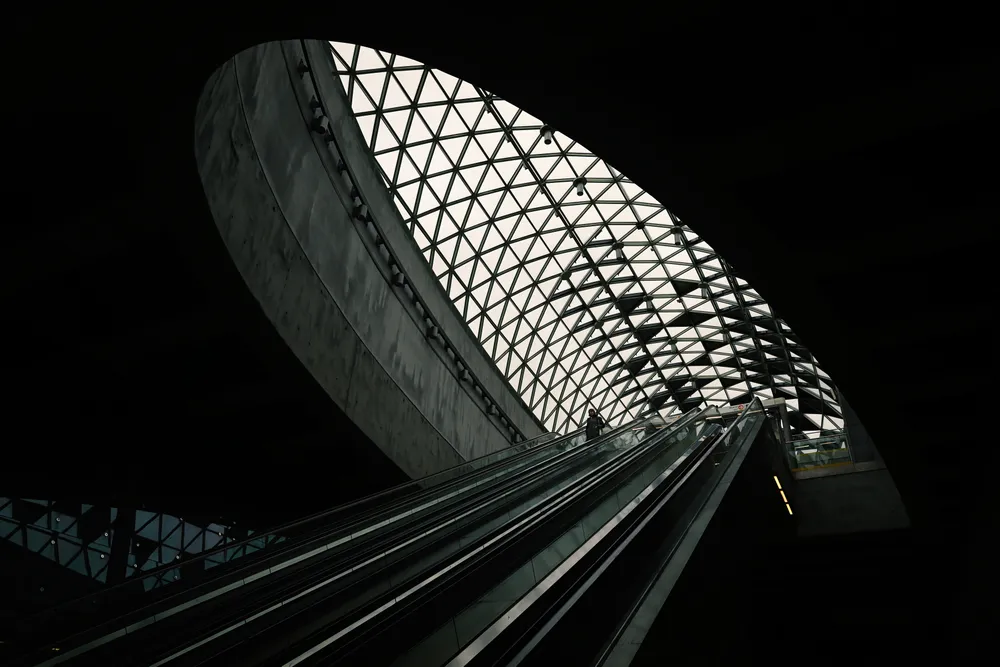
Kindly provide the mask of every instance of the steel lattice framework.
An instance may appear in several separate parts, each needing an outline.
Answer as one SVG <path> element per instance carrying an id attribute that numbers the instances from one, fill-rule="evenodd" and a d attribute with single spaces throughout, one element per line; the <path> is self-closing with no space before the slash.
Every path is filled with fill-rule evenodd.
<path id="1" fill-rule="evenodd" d="M 124 538 L 127 556 L 120 564 L 119 581 L 139 577 L 151 572 L 157 573 L 143 578 L 146 591 L 172 583 L 183 578 L 183 565 L 207 551 L 230 544 L 237 545 L 207 557 L 200 564 L 201 569 L 208 569 L 259 550 L 284 540 L 280 535 L 262 534 L 248 541 L 255 531 L 234 531 L 233 527 L 210 522 L 199 525 L 171 515 L 139 510 L 130 515 L 115 507 L 81 505 L 60 507 L 58 503 L 47 500 L 0 497 L 0 538 L 102 584 L 108 583 L 112 546 L 118 537 Z M 128 523 L 122 524 L 122 516 L 129 516 Z"/>
<path id="2" fill-rule="evenodd" d="M 584 147 L 496 95 L 413 60 L 355 45 L 331 42 L 333 59 L 361 130 L 375 156 L 389 192 L 435 274 L 488 353 L 546 427 L 561 431 L 580 421 L 591 405 L 613 423 L 653 408 L 668 417 L 699 406 L 748 403 L 753 396 L 787 399 L 792 430 L 800 435 L 844 427 L 834 385 L 790 329 L 703 239 L 640 187 Z"/>

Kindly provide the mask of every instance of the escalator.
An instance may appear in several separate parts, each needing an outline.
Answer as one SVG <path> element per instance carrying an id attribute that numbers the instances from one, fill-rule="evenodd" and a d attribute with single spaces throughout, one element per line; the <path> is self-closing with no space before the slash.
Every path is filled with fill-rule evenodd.
<path id="1" fill-rule="evenodd" d="M 170 618 L 180 610 L 196 608 L 201 612 L 212 603 L 221 603 L 248 583 L 258 584 L 312 568 L 318 558 L 344 553 L 360 544 L 372 544 L 388 535 L 403 535 L 408 526 L 411 532 L 435 512 L 458 508 L 458 503 L 499 493 L 515 479 L 521 479 L 548 458 L 571 454 L 585 441 L 581 430 L 563 437 L 547 436 L 491 454 L 437 474 L 301 520 L 246 540 L 268 547 L 243 557 L 225 560 L 225 556 L 247 554 L 240 541 L 198 554 L 184 554 L 177 564 L 154 570 L 96 594 L 21 620 L 13 641 L 6 646 L 17 654 L 31 656 L 23 664 L 34 664 L 42 657 L 62 663 L 78 654 L 88 653 L 102 646 L 118 646 L 116 640 L 160 619 Z M 171 586 L 147 591 L 143 582 L 154 579 L 174 582 Z M 222 564 L 205 571 L 205 562 Z M 610 435 L 626 432 L 621 428 Z"/>
<path id="2" fill-rule="evenodd" d="M 757 402 L 734 423 L 725 425 L 709 411 L 692 412 L 665 428 L 659 418 L 640 419 L 587 443 L 580 432 L 474 463 L 437 481 L 430 479 L 361 503 L 362 509 L 333 524 L 300 531 L 266 555 L 234 565 L 211 580 L 117 616 L 96 628 L 69 634 L 74 625 L 64 619 L 58 634 L 47 630 L 48 646 L 36 639 L 33 651 L 15 664 L 231 665 L 433 665 L 540 664 L 543 660 L 577 664 L 622 660 L 622 639 L 635 644 L 634 618 L 686 538 L 690 539 L 692 522 L 760 433 L 767 417 Z"/>

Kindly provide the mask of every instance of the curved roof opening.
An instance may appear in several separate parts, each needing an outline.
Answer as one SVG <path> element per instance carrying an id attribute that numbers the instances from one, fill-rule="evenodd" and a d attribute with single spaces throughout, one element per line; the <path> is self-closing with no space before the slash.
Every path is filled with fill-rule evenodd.
<path id="1" fill-rule="evenodd" d="M 699 406 L 745 404 L 753 397 L 786 399 L 793 434 L 812 436 L 845 426 L 834 385 L 801 342 L 760 296 L 697 233 L 642 188 L 578 142 L 492 92 L 405 57 L 357 45 L 331 42 L 334 60 L 358 124 L 376 158 L 383 179 L 404 221 L 446 292 L 496 364 L 547 428 L 561 432 L 580 422 L 589 406 L 613 423 L 656 409 L 667 419 Z"/>

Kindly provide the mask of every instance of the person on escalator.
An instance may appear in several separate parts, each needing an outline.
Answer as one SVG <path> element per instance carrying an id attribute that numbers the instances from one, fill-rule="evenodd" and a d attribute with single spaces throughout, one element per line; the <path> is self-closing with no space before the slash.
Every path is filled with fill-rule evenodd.
<path id="1" fill-rule="evenodd" d="M 586 422 L 586 437 L 588 441 L 599 436 L 605 424 L 605 420 L 597 414 L 595 409 L 591 408 L 589 411 L 589 416 Z"/>

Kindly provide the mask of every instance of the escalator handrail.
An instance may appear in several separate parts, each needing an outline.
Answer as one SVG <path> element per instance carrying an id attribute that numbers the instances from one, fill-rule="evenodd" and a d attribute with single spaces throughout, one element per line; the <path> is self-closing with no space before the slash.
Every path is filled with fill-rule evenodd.
<path id="1" fill-rule="evenodd" d="M 519 651 L 512 664 L 516 664 L 523 651 L 533 646 L 537 634 L 514 629 L 512 638 L 516 646 L 494 644 L 495 640 L 505 642 L 512 624 L 519 623 L 518 619 L 533 608 L 536 603 L 552 596 L 557 596 L 539 611 L 534 611 L 535 619 L 528 621 L 531 627 L 541 624 L 546 632 L 551 626 L 552 608 L 569 598 L 573 599 L 580 580 L 594 567 L 599 567 L 603 560 L 599 555 L 613 551 L 630 535 L 632 524 L 628 524 L 621 535 L 610 532 L 601 537 L 600 533 L 606 528 L 596 529 L 593 536 L 563 561 L 576 560 L 560 574 L 561 565 L 533 588 L 537 593 L 528 592 L 519 599 L 517 613 L 507 612 L 483 630 L 478 640 L 467 645 L 447 663 L 448 667 L 458 664 L 480 664 L 484 650 L 489 652 L 488 663 L 506 664 L 514 656 L 508 655 L 511 650 Z M 724 432 L 713 437 L 698 437 L 652 484 L 671 497 L 715 449 L 725 436 Z M 608 522 L 641 521 L 650 506 L 645 500 L 637 502 L 633 499 L 621 508 L 626 514 L 620 519 L 621 512 L 610 518 Z M 488 641 L 482 641 L 482 635 L 487 635 Z M 579 567 L 586 568 L 581 576 Z M 649 489 L 647 484 L 639 494 Z"/>
<path id="2" fill-rule="evenodd" d="M 679 535 L 676 543 L 667 552 L 646 585 L 630 607 L 628 611 L 616 625 L 614 631 L 592 664 L 596 667 L 603 666 L 653 588 L 675 553 L 678 546 L 687 535 L 694 520 L 692 517 L 688 522 L 687 528 Z M 719 442 L 733 433 L 736 425 L 753 414 L 763 413 L 764 409 L 760 399 L 756 398 L 728 429 L 718 438 Z M 735 445 L 730 444 L 731 451 L 737 451 L 744 446 L 751 433 L 745 430 L 740 430 L 735 437 L 741 437 L 742 441 Z M 751 434 L 755 437 L 760 431 L 758 429 Z M 754 410 L 755 404 L 759 404 L 758 409 Z M 696 518 L 700 510 L 694 514 Z M 768 419 L 766 413 L 763 419 Z"/>
<path id="3" fill-rule="evenodd" d="M 638 423 L 646 423 L 650 420 L 643 418 L 605 436 L 528 465 L 518 479 L 504 479 L 495 487 L 483 489 L 487 498 L 494 496 L 499 492 L 506 496 L 536 483 L 545 476 L 592 451 L 599 449 L 608 443 L 627 434 L 631 427 Z M 325 579 L 331 582 L 340 578 L 340 571 L 353 572 L 358 561 L 369 564 L 371 555 L 385 551 L 392 542 L 402 539 L 399 533 L 394 532 L 384 537 L 388 541 L 377 545 L 365 544 L 367 552 L 355 555 L 344 553 L 340 554 L 340 564 L 328 568 L 319 576 L 305 579 L 297 578 L 297 588 L 283 587 L 284 595 L 294 595 L 296 590 L 306 588 L 310 591 L 317 590 L 317 581 Z M 244 617 L 248 615 L 256 619 L 268 612 L 276 610 L 274 597 L 260 604 L 267 609 L 252 608 L 240 610 L 238 614 L 222 622 L 230 625 L 221 634 L 213 624 L 212 637 L 219 636 L 241 625 Z M 463 500 L 465 506 L 458 509 L 451 507 L 448 515 L 442 517 L 445 527 L 456 511 L 466 512 L 482 503 L 480 498 L 471 504 Z M 433 525 L 420 527 L 419 531 L 436 530 L 441 526 Z M 188 637 L 187 642 L 195 642 L 195 646 L 199 645 L 200 639 Z M 187 650 L 182 643 L 181 651 Z M 443 522 L 435 521 L 437 525 Z"/>
<path id="4" fill-rule="evenodd" d="M 638 446 L 622 452 L 589 472 L 586 476 L 512 520 L 510 528 L 502 529 L 510 532 L 490 539 L 500 541 L 495 545 L 477 546 L 473 544 L 468 547 L 474 550 L 487 549 L 473 557 L 465 556 L 459 560 L 469 559 L 467 563 L 448 566 L 459 569 L 445 576 L 438 572 L 422 575 L 424 582 L 404 584 L 411 590 L 428 589 L 417 596 L 435 595 L 434 590 L 446 585 L 470 567 L 476 568 L 496 550 L 518 541 L 550 518 L 552 514 L 563 511 L 636 461 L 640 459 L 678 431 L 696 421 L 704 411 L 695 409 L 669 426 L 651 435 Z M 320 642 L 302 653 L 288 664 L 295 664 L 325 649 L 342 636 L 344 632 L 336 632 L 329 638 Z M 383 604 L 374 613 L 384 618 L 376 619 L 369 613 L 357 622 L 349 624 L 348 628 L 358 629 L 372 621 L 377 625 L 386 622 L 382 612 L 386 611 Z M 299 643 L 312 643 L 309 639 Z M 388 611 L 389 615 L 400 612 Z M 404 603 L 407 607 L 414 602 Z"/>
<path id="5" fill-rule="evenodd" d="M 199 592 L 203 595 L 210 593 L 213 583 L 219 583 L 215 580 L 199 582 L 196 586 L 178 591 L 177 595 L 165 597 L 151 604 L 158 607 L 166 605 L 169 609 L 171 598 L 196 596 Z M 649 421 L 648 417 L 638 419 L 616 428 L 587 444 L 589 446 L 598 446 L 607 441 L 618 437 L 623 433 L 639 424 Z M 524 452 L 519 452 L 517 456 L 503 461 L 510 461 L 518 459 L 524 454 L 537 451 L 544 447 L 557 446 L 582 434 L 582 429 Z M 100 626 L 107 627 L 113 627 L 121 623 L 123 618 L 139 615 L 146 606 L 141 606 L 100 622 Z M 306 547 L 329 538 L 333 533 L 341 532 L 345 529 L 344 525 L 332 526 L 318 535 L 310 535 L 305 543 Z M 260 561 L 249 561 L 223 575 L 226 579 L 239 578 L 240 570 L 253 568 L 260 565 Z M 48 639 L 53 642 L 65 645 L 68 641 L 72 645 L 72 638 L 81 635 L 80 631 L 70 630 L 57 640 Z M 65 606 L 81 602 L 77 600 L 48 610 L 40 614 L 52 613 L 54 609 L 65 608 Z M 547 460 L 529 465 L 524 472 L 529 472 L 539 465 L 544 465 Z M 286 544 L 281 545 L 289 549 L 303 547 L 302 542 L 291 545 Z M 278 563 L 272 563 L 263 569 L 277 568 Z M 280 553 L 272 553 L 270 559 L 280 558 Z M 467 481 L 469 477 L 458 477 L 455 481 Z M 491 469 L 488 467 L 474 472 L 478 474 Z M 181 605 L 187 605 L 188 601 L 176 601 Z M 105 590 L 91 597 L 107 593 L 109 589 Z M 254 574 L 246 573 L 247 578 L 251 578 Z M 435 487 L 426 491 L 433 491 L 440 488 Z M 125 583 L 134 584 L 135 579 Z M 407 500 L 413 501 L 413 496 Z M 88 634 L 90 630 L 82 632 Z M 85 600 L 90 598 L 81 598 Z"/>
<path id="6" fill-rule="evenodd" d="M 469 644 L 449 663 L 449 667 L 457 662 L 474 664 L 484 650 L 491 651 L 486 663 L 519 664 L 520 660 L 554 624 L 578 598 L 581 591 L 587 590 L 594 581 L 594 572 L 603 572 L 607 566 L 635 536 L 648 523 L 649 518 L 669 502 L 691 477 L 711 456 L 725 439 L 734 433 L 741 434 L 736 425 L 752 410 L 748 410 L 724 431 L 710 439 L 700 438 L 691 444 L 672 466 L 663 472 L 655 483 L 655 489 L 640 502 L 631 501 L 628 513 L 617 522 L 626 524 L 619 535 L 612 532 L 599 539 L 568 569 L 557 577 L 561 584 L 539 582 L 535 587 L 543 591 L 531 604 L 525 605 L 523 596 L 519 613 L 513 616 L 506 614 L 498 622 L 505 625 L 491 634 L 491 639 L 501 641 L 510 624 L 544 598 L 552 599 L 533 612 L 534 620 L 529 619 L 529 627 L 541 625 L 541 632 L 514 630 L 515 644 L 491 648 L 492 641 Z M 492 652 L 497 650 L 503 653 L 502 657 Z M 609 521 L 617 521 L 617 515 Z M 568 558 L 574 558 L 579 551 Z"/>
<path id="7" fill-rule="evenodd" d="M 530 453 L 534 453 L 550 447 L 557 446 L 582 434 L 585 429 L 579 428 L 570 433 L 540 444 L 523 448 L 530 440 L 505 449 L 490 453 L 416 480 L 411 480 L 349 502 L 259 532 L 246 538 L 214 547 L 183 559 L 183 564 L 188 567 L 192 563 L 208 559 L 222 552 L 243 547 L 256 541 L 269 534 L 275 534 L 299 528 L 392 495 L 409 486 L 415 486 L 419 483 L 453 474 L 459 468 L 469 466 L 499 453 L 510 452 L 507 456 L 498 459 L 481 468 L 470 470 L 467 474 L 480 474 L 491 470 L 494 465 L 512 462 Z M 117 594 L 122 589 L 136 586 L 138 582 L 160 575 L 178 567 L 180 563 L 167 563 L 95 592 L 62 603 L 36 613 L 32 617 L 46 617 L 66 608 L 84 604 L 88 601 Z M 359 521 L 386 511 L 399 504 L 413 500 L 425 493 L 440 490 L 451 482 L 462 479 L 462 474 L 443 482 L 439 486 L 417 488 L 412 495 L 399 499 L 398 503 L 373 507 L 370 511 L 351 518 Z M 297 546 L 297 542 L 274 544 L 270 553 L 272 557 Z M 256 558 L 265 554 L 266 547 L 254 554 L 254 559 L 246 562 L 256 562 Z M 549 434 L 543 434 L 531 440 L 536 440 Z M 33 625 L 28 618 L 24 620 L 26 624 Z M 339 526 L 330 526 L 331 531 Z"/>

